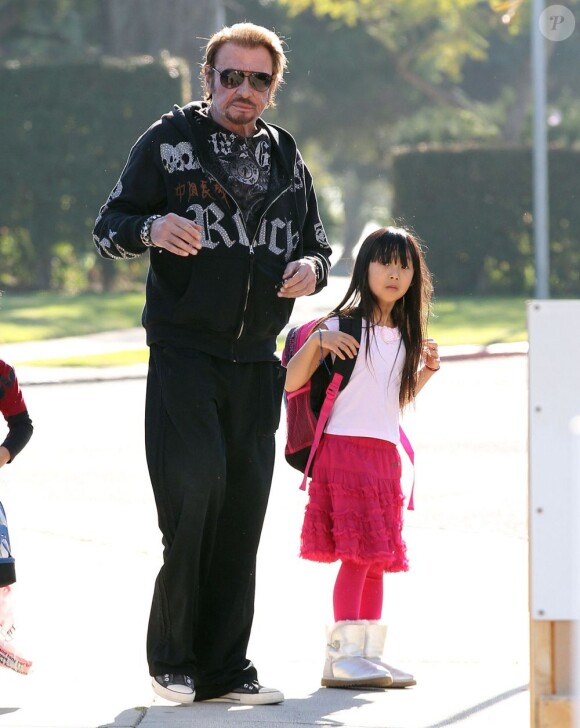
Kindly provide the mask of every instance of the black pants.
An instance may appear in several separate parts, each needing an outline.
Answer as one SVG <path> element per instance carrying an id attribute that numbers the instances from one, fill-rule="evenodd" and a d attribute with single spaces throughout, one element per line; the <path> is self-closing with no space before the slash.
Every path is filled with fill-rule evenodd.
<path id="1" fill-rule="evenodd" d="M 195 350 L 151 346 L 146 405 L 146 453 L 164 545 L 164 562 L 155 583 L 147 640 L 148 661 L 151 675 L 186 672 L 194 678 L 197 700 L 216 697 L 258 676 L 246 657 L 254 610 L 256 556 L 268 499 L 274 463 L 274 434 L 279 422 L 284 373 L 278 362 L 237 363 L 221 360 Z"/>

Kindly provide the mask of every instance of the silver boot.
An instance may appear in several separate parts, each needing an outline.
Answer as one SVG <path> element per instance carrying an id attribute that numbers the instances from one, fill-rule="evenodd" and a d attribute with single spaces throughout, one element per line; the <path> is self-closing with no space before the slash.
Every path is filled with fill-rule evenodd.
<path id="1" fill-rule="evenodd" d="M 369 620 L 366 624 L 364 658 L 377 666 L 385 668 L 392 675 L 392 684 L 388 687 L 395 688 L 403 688 L 416 685 L 416 681 L 413 675 L 405 672 L 383 662 L 382 659 L 387 630 L 387 626 Z"/>
<path id="2" fill-rule="evenodd" d="M 392 684 L 392 678 L 388 670 L 384 666 L 374 664 L 364 658 L 366 622 L 360 621 L 342 621 L 333 625 L 328 631 L 328 641 L 326 651 L 326 658 L 321 685 L 327 687 L 343 688 L 388 687 Z"/>

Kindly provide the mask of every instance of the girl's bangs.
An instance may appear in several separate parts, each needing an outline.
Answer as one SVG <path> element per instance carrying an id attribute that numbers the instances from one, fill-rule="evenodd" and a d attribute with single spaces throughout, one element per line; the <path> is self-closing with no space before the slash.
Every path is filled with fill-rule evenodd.
<path id="1" fill-rule="evenodd" d="M 376 239 L 374 245 L 374 249 L 371 255 L 371 261 L 387 265 L 399 259 L 404 267 L 408 267 L 410 260 L 412 263 L 412 256 L 410 246 L 407 240 L 403 235 L 383 235 Z"/>

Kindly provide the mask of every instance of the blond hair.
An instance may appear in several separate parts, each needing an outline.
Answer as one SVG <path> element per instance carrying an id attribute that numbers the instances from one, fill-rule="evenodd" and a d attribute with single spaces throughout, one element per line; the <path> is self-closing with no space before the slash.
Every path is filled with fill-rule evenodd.
<path id="1" fill-rule="evenodd" d="M 273 107 L 276 92 L 279 86 L 283 81 L 283 74 L 287 66 L 287 61 L 281 38 L 274 32 L 252 23 L 245 22 L 222 28 L 211 37 L 207 44 L 201 74 L 204 90 L 204 99 L 210 101 L 212 96 L 208 80 L 209 69 L 215 65 L 215 59 L 220 48 L 227 43 L 232 43 L 245 48 L 254 48 L 262 46 L 269 52 L 272 59 L 272 73 L 273 79 L 271 87 L 268 105 Z"/>

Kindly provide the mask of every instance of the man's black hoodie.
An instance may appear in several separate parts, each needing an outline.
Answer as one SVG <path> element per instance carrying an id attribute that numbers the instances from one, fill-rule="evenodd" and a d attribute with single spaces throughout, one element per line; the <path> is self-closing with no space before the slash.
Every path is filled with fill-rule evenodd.
<path id="1" fill-rule="evenodd" d="M 276 174 L 272 175 L 261 218 L 254 236 L 249 240 L 241 211 L 231 194 L 210 172 L 210 135 L 216 126 L 207 118 L 207 103 L 195 102 L 183 107 L 176 107 L 149 128 L 135 143 L 119 180 L 96 220 L 93 236 L 99 254 L 106 258 L 134 258 L 149 249 L 141 242 L 140 231 L 149 215 L 175 213 L 202 225 L 202 248 L 197 255 L 184 257 L 151 247 L 143 320 L 148 342 L 199 349 L 219 357 L 237 361 L 259 361 L 275 359 L 276 338 L 290 318 L 294 300 L 277 298 L 277 289 L 287 263 L 307 256 L 316 258 L 322 266 L 323 275 L 317 290 L 326 284 L 331 251 L 319 215 L 312 179 L 290 134 L 279 127 L 257 120 L 257 126 L 268 131 Z"/>

